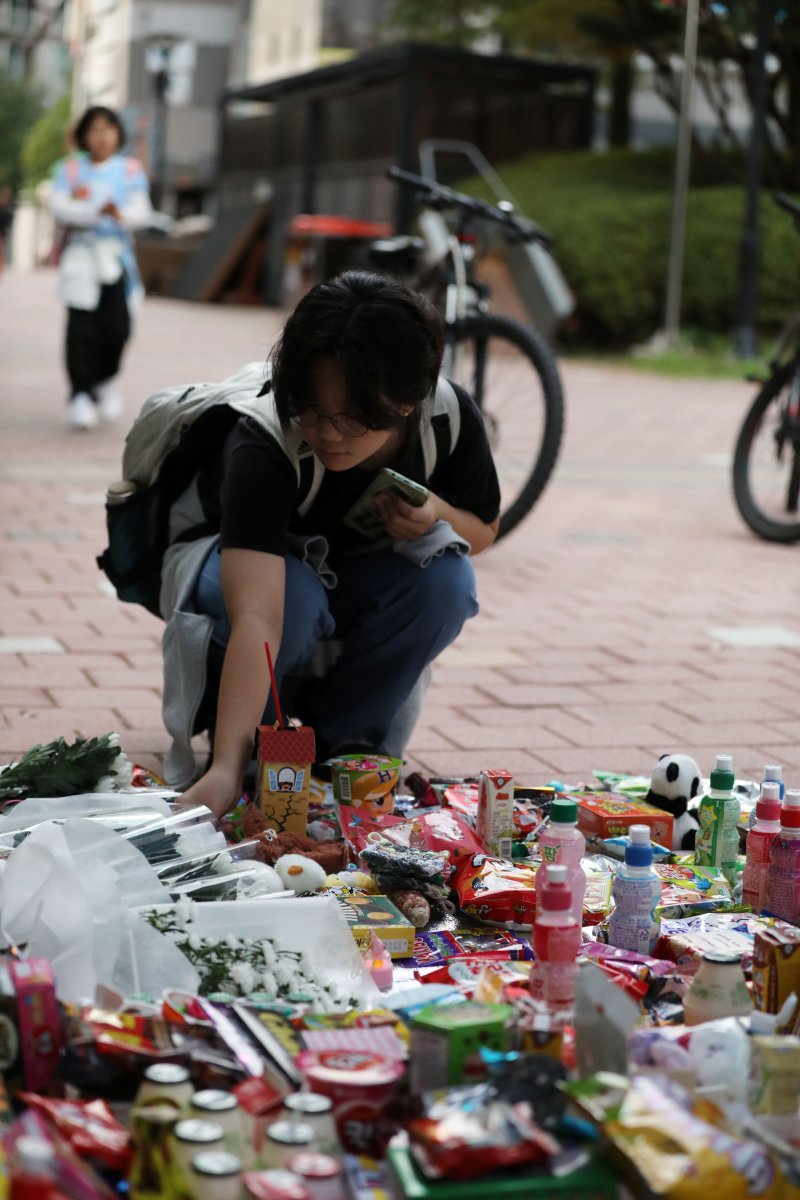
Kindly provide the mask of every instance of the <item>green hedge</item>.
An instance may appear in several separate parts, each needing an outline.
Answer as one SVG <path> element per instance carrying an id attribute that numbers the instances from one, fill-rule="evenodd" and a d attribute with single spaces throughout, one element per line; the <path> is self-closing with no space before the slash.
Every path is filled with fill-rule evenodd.
<path id="1" fill-rule="evenodd" d="M 556 237 L 555 255 L 578 301 L 575 340 L 585 345 L 629 345 L 647 340 L 663 323 L 672 202 L 672 154 L 662 151 L 532 156 L 498 170 L 523 210 Z M 730 333 L 737 323 L 739 259 L 745 197 L 740 164 L 720 157 L 694 163 L 688 210 L 681 313 L 682 326 L 712 333 Z M 800 239 L 788 215 L 778 209 L 764 190 L 759 214 L 762 236 L 758 299 L 758 324 L 766 334 L 776 329 L 800 299 Z M 468 190 L 489 194 L 474 184 Z"/>

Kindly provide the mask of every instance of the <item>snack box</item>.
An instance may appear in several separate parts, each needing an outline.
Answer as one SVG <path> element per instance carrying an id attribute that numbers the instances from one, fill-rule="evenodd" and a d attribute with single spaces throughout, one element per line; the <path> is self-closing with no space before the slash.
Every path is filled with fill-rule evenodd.
<path id="1" fill-rule="evenodd" d="M 388 1151 L 387 1158 L 392 1186 L 391 1195 L 402 1200 L 485 1200 L 489 1197 L 502 1197 L 511 1200 L 617 1200 L 619 1179 L 609 1167 L 598 1160 L 563 1175 L 555 1175 L 547 1169 L 537 1170 L 529 1168 L 519 1171 L 483 1176 L 462 1181 L 428 1180 L 416 1166 L 408 1145 L 401 1141 L 394 1141 Z"/>
<path id="2" fill-rule="evenodd" d="M 337 899 L 360 950 L 365 953 L 369 950 L 371 935 L 375 931 L 391 958 L 408 958 L 413 955 L 415 938 L 418 932 L 411 923 L 386 896 L 350 895 Z"/>
<path id="3" fill-rule="evenodd" d="M 788 996 L 794 991 L 800 997 L 800 929 L 782 924 L 756 930 L 754 941 L 752 969 L 754 1004 L 756 1008 L 769 1013 L 777 1013 Z"/>
<path id="4" fill-rule="evenodd" d="M 650 827 L 652 841 L 668 846 L 672 846 L 673 832 L 673 818 L 671 814 L 662 811 L 644 802 L 613 793 L 573 793 L 569 796 L 578 803 L 578 827 L 586 836 L 603 839 L 618 836 L 627 832 L 632 824 L 643 824 Z"/>
<path id="5" fill-rule="evenodd" d="M 490 854 L 507 858 L 511 856 L 511 849 L 514 836 L 514 780 L 510 772 L 497 769 L 490 769 L 480 774 L 476 831 L 479 839 Z"/>
<path id="6" fill-rule="evenodd" d="M 0 963 L 0 1070 L 2 1079 L 12 1096 L 21 1090 L 45 1093 L 50 1089 L 60 1052 L 61 1027 L 53 973 L 48 961 L 41 958 L 3 959 Z"/>
<path id="7" fill-rule="evenodd" d="M 411 1024 L 411 1087 L 416 1093 L 477 1081 L 485 1077 L 485 1067 L 481 1054 L 482 1049 L 504 1051 L 508 1048 L 509 1030 L 514 1008 L 506 1004 L 486 1004 L 467 1001 L 460 1004 L 431 1006 L 423 1009 L 413 1017 Z"/>

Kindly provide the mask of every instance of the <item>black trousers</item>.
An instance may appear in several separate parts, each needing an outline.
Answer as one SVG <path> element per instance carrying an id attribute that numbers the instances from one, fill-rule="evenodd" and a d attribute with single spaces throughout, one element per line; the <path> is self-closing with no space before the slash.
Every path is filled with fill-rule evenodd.
<path id="1" fill-rule="evenodd" d="M 132 329 L 125 291 L 125 280 L 123 276 L 118 282 L 102 286 L 99 304 L 93 312 L 69 307 L 66 334 L 66 363 L 72 396 L 80 392 L 92 393 L 97 384 L 113 377 L 118 373 L 123 351 Z"/>

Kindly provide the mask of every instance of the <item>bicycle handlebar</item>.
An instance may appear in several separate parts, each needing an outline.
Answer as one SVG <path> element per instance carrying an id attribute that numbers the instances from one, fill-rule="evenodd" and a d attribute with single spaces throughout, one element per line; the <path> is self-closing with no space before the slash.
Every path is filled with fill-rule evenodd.
<path id="1" fill-rule="evenodd" d="M 800 221 L 800 205 L 782 193 L 773 193 L 773 200 L 777 205 L 792 215 L 796 222 Z"/>
<path id="2" fill-rule="evenodd" d="M 553 238 L 527 218 L 503 210 L 486 201 L 463 194 L 443 185 L 413 174 L 393 165 L 386 172 L 388 177 L 400 185 L 411 188 L 424 194 L 426 203 L 435 208 L 459 208 L 483 220 L 501 225 L 509 241 L 536 241 L 547 248 L 553 245 Z"/>

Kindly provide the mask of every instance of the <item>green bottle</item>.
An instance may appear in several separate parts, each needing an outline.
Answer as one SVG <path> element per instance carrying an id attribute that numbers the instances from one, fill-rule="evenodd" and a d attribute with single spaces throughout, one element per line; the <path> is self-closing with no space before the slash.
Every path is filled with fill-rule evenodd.
<path id="1" fill-rule="evenodd" d="M 698 865 L 720 868 L 731 883 L 734 879 L 739 847 L 738 823 L 740 815 L 740 803 L 733 793 L 735 779 L 731 755 L 717 754 L 715 767 L 710 774 L 710 787 L 701 800 L 698 815 L 700 828 L 695 847 L 695 860 Z"/>

